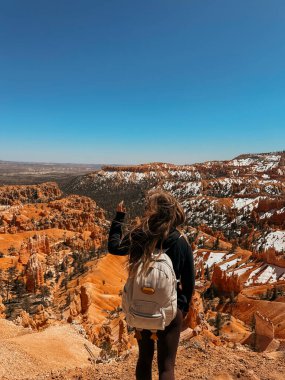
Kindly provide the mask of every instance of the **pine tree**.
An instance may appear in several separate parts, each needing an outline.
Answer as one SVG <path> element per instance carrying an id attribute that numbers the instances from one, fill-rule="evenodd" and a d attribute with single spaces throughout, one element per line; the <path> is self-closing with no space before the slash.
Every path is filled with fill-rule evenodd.
<path id="1" fill-rule="evenodd" d="M 220 330 L 222 326 L 222 317 L 220 312 L 217 312 L 215 319 L 214 326 L 216 327 L 216 331 L 218 336 L 220 335 Z"/>
<path id="2" fill-rule="evenodd" d="M 217 237 L 213 245 L 213 249 L 215 250 L 219 249 L 219 237 Z"/>
<path id="3" fill-rule="evenodd" d="M 231 303 L 235 303 L 235 296 L 234 291 L 231 291 L 230 294 L 230 301 Z"/>
<path id="4" fill-rule="evenodd" d="M 31 302 L 29 297 L 27 296 L 26 296 L 23 301 L 22 306 L 24 310 L 28 313 L 32 312 L 31 311 Z"/>
<path id="5" fill-rule="evenodd" d="M 0 267 L 0 295 L 3 295 L 5 290 L 5 276 L 4 272 Z"/>
<path id="6" fill-rule="evenodd" d="M 272 294 L 271 290 L 268 288 L 266 292 L 266 300 L 271 300 Z"/>
<path id="7" fill-rule="evenodd" d="M 210 280 L 210 273 L 208 265 L 207 264 L 205 271 L 205 276 L 208 281 Z"/>
<path id="8" fill-rule="evenodd" d="M 15 291 L 16 297 L 19 299 L 21 299 L 25 292 L 26 286 L 25 288 L 25 284 L 23 280 L 24 279 L 17 278 L 14 282 L 14 284 L 12 290 Z"/>
<path id="9" fill-rule="evenodd" d="M 50 297 L 51 293 L 49 288 L 47 287 L 49 286 L 44 285 L 40 287 L 40 295 L 43 303 L 45 303 L 47 298 Z"/>
<path id="10" fill-rule="evenodd" d="M 13 266 L 13 267 L 8 268 L 6 272 L 6 301 L 9 302 L 9 300 L 14 281 L 18 274 L 17 268 Z"/>
<path id="11" fill-rule="evenodd" d="M 252 330 L 254 333 L 255 329 L 255 323 L 256 323 L 255 319 L 255 315 L 253 313 L 250 323 L 251 332 Z"/>
<path id="12" fill-rule="evenodd" d="M 278 290 L 276 286 L 274 286 L 270 300 L 275 301 L 278 296 Z"/>
<path id="13" fill-rule="evenodd" d="M 234 240 L 232 244 L 231 249 L 230 248 L 229 254 L 234 254 L 238 245 L 237 244 L 236 240 Z"/>

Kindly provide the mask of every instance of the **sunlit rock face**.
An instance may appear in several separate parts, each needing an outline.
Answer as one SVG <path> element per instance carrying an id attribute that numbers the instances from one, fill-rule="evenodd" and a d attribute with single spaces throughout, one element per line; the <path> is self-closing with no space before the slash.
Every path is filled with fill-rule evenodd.
<path id="1" fill-rule="evenodd" d="M 34 203 L 45 202 L 60 198 L 62 196 L 62 192 L 58 186 L 56 182 L 51 182 L 35 185 L 16 185 L 0 186 L 0 204 L 8 206 L 15 205 L 20 205 L 30 203 Z"/>
<path id="2" fill-rule="evenodd" d="M 25 277 L 26 275 L 26 286 L 28 291 L 31 292 L 36 292 L 36 289 L 44 284 L 44 277 L 43 268 L 41 263 L 36 252 L 34 251 L 33 251 L 30 256 L 26 266 Z"/>

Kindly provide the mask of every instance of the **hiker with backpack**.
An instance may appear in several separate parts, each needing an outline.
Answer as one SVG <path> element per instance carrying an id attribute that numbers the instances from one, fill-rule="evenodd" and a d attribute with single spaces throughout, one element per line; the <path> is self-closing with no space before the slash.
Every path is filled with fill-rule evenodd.
<path id="1" fill-rule="evenodd" d="M 123 290 L 122 299 L 122 307 L 126 317 L 127 324 L 135 328 L 139 351 L 139 355 L 136 367 L 136 380 L 152 380 L 152 364 L 154 352 L 154 344 L 157 340 L 157 354 L 159 374 L 159 380 L 174 380 L 174 369 L 176 356 L 182 324 L 187 315 L 195 284 L 195 270 L 192 250 L 187 237 L 177 229 L 185 223 L 185 215 L 182 207 L 170 193 L 160 190 L 152 190 L 147 194 L 144 215 L 140 218 L 136 218 L 128 232 L 122 237 L 122 228 L 126 211 L 123 201 L 118 204 L 115 217 L 111 225 L 108 242 L 108 253 L 121 256 L 128 255 L 128 278 Z"/>

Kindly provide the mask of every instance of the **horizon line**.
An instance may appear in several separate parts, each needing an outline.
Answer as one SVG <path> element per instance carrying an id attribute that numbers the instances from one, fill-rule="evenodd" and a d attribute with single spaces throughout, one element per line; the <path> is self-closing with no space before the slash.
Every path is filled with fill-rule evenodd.
<path id="1" fill-rule="evenodd" d="M 0 163 L 11 163 L 22 164 L 55 165 L 73 165 L 86 166 L 90 165 L 105 166 L 136 166 L 140 165 L 159 164 L 172 164 L 174 163 L 168 162 L 158 161 L 144 162 L 135 164 L 133 163 L 124 163 L 126 164 L 120 163 L 89 163 L 67 162 L 61 162 L 39 161 L 20 161 L 6 160 L 0 159 Z M 277 154 L 284 153 L 285 149 L 281 150 L 266 152 L 257 152 L 245 153 L 241 153 L 229 159 L 219 159 L 221 160 L 213 159 L 207 160 L 200 162 L 187 163 L 179 164 L 174 164 L 178 166 L 189 165 L 193 165 L 199 163 L 209 162 L 216 161 L 228 161 L 236 158 L 243 155 L 253 155 L 258 154 L 262 155 L 271 154 Z"/>

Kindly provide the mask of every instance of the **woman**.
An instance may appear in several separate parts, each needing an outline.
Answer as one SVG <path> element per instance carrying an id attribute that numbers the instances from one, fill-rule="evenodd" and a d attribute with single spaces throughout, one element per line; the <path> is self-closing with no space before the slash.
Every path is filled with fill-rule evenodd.
<path id="1" fill-rule="evenodd" d="M 195 284 L 195 271 L 192 251 L 187 239 L 177 228 L 185 222 L 185 215 L 181 206 L 172 195 L 161 190 L 156 190 L 148 193 L 144 215 L 136 220 L 131 229 L 122 239 L 122 226 L 126 211 L 123 201 L 118 204 L 116 216 L 112 222 L 109 234 L 108 251 L 115 255 L 129 255 L 129 272 L 135 271 L 139 258 L 143 259 L 144 266 L 147 266 L 154 248 L 169 248 L 166 252 L 171 259 L 176 276 L 180 283 L 177 289 L 177 315 L 163 331 L 158 331 L 157 351 L 159 375 L 159 380 L 174 380 L 174 371 L 175 361 L 183 319 L 187 316 Z M 141 333 L 141 339 L 138 338 L 139 356 L 136 368 L 136 380 L 152 380 L 152 363 L 154 352 L 154 341 L 150 338 L 151 332 L 144 329 Z"/>

